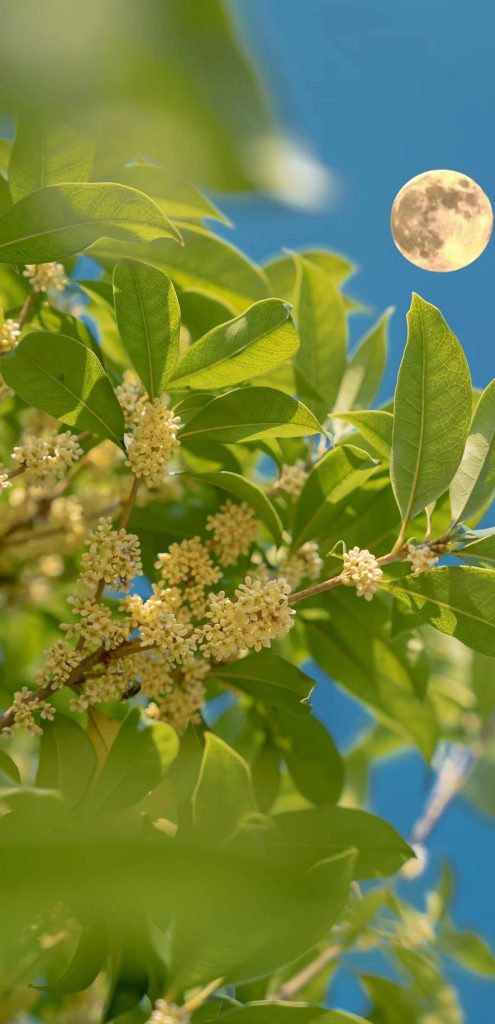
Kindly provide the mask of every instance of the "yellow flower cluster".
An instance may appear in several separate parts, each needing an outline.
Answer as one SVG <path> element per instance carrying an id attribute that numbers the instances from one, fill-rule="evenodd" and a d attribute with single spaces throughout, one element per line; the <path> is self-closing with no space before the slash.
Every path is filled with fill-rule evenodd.
<path id="1" fill-rule="evenodd" d="M 285 637 L 293 624 L 294 610 L 290 608 L 288 601 L 290 587 L 284 579 L 264 581 L 247 576 L 245 582 L 236 589 L 234 601 L 227 597 L 224 592 L 209 595 L 207 617 L 208 623 L 203 629 L 203 640 L 202 649 L 205 655 L 218 662 L 235 657 L 244 649 L 253 649 L 257 651 L 269 646 L 274 639 Z"/>
<path id="2" fill-rule="evenodd" d="M 75 615 L 79 616 L 80 622 L 76 624 L 64 624 L 60 627 L 65 631 L 66 639 L 74 639 L 81 635 L 84 637 L 85 647 L 96 647 L 102 646 L 106 649 L 113 649 L 125 641 L 128 635 L 128 628 L 126 623 L 121 623 L 115 619 L 111 608 L 104 604 L 96 601 L 93 595 L 78 594 L 68 598 L 68 603 L 71 604 Z"/>
<path id="3" fill-rule="evenodd" d="M 308 469 L 306 464 L 303 459 L 299 459 L 292 465 L 283 465 L 278 484 L 278 489 L 281 490 L 295 498 L 299 496 L 305 484 L 308 474 Z"/>
<path id="4" fill-rule="evenodd" d="M 50 291 L 60 292 L 64 290 L 67 280 L 63 265 L 57 262 L 49 262 L 51 263 L 30 264 L 26 265 L 23 275 L 27 278 L 32 289 L 38 293 Z"/>
<path id="5" fill-rule="evenodd" d="M 143 646 L 152 646 L 166 654 L 170 665 L 181 664 L 191 658 L 196 648 L 196 643 L 190 627 L 178 619 L 175 611 L 169 603 L 167 590 L 156 587 L 150 597 L 145 601 L 138 595 L 131 595 L 124 599 L 123 606 L 130 616 L 130 630 L 139 630 L 140 639 Z"/>
<path id="6" fill-rule="evenodd" d="M 157 703 L 153 701 L 147 708 L 147 714 L 151 717 L 165 722 L 173 727 L 179 735 L 183 734 L 190 723 L 200 722 L 200 712 L 205 702 L 205 692 L 204 680 L 209 671 L 209 666 L 207 662 L 196 659 L 188 664 L 182 671 L 180 678 L 171 682 L 169 688 Z"/>
<path id="7" fill-rule="evenodd" d="M 0 466 L 0 492 L 7 489 L 11 486 L 8 473 L 4 467 Z"/>
<path id="8" fill-rule="evenodd" d="M 383 574 L 378 561 L 368 550 L 355 547 L 343 555 L 343 563 L 342 584 L 349 586 L 354 586 L 358 596 L 363 597 L 369 602 L 382 582 Z"/>
<path id="9" fill-rule="evenodd" d="M 281 570 L 284 577 L 290 585 L 291 590 L 296 589 L 303 580 L 317 580 L 321 573 L 323 562 L 319 554 L 318 545 L 313 541 L 309 541 L 304 544 L 296 551 L 281 563 Z"/>
<path id="10" fill-rule="evenodd" d="M 214 564 L 205 545 L 198 536 L 178 542 L 172 543 L 166 553 L 159 554 L 155 566 L 160 572 L 163 579 L 172 585 L 185 585 L 193 583 L 203 586 L 209 586 L 218 582 L 222 576 L 222 570 Z"/>
<path id="11" fill-rule="evenodd" d="M 165 400 L 162 396 L 144 404 L 132 433 L 126 436 L 127 464 L 137 478 L 143 478 L 150 487 L 158 487 L 162 484 L 166 471 L 166 466 L 179 447 L 177 434 L 181 424 L 180 418 L 176 416 L 166 406 Z"/>
<path id="12" fill-rule="evenodd" d="M 25 470 L 25 482 L 32 484 L 42 484 L 46 486 L 63 477 L 67 469 L 80 458 L 83 452 L 76 437 L 69 431 L 58 433 L 53 431 L 41 436 L 27 434 L 23 437 L 22 442 L 13 449 L 12 459 L 17 465 Z"/>
<path id="13" fill-rule="evenodd" d="M 114 529 L 110 517 L 101 517 L 96 527 L 90 534 L 88 540 L 88 550 L 81 558 L 81 583 L 89 589 L 98 585 L 102 581 L 117 590 L 126 590 L 134 577 L 142 573 L 139 538 L 135 535 L 129 533 L 124 529 Z"/>
<path id="14" fill-rule="evenodd" d="M 0 355 L 5 354 L 13 350 L 16 346 L 20 337 L 21 331 L 20 323 L 11 319 L 6 319 L 0 327 Z"/>
<path id="15" fill-rule="evenodd" d="M 128 428 L 134 427 L 138 421 L 143 408 L 147 400 L 138 376 L 134 371 L 130 370 L 124 371 L 122 382 L 115 390 L 117 397 L 123 412 L 125 424 Z"/>
<path id="16" fill-rule="evenodd" d="M 413 568 L 413 574 L 417 575 L 430 572 L 438 562 L 438 557 L 427 544 L 417 545 L 410 543 L 407 546 L 407 559 L 411 564 Z"/>
<path id="17" fill-rule="evenodd" d="M 217 513 L 208 517 L 205 529 L 212 532 L 215 551 L 221 563 L 226 566 L 235 564 L 241 555 L 247 554 L 257 535 L 258 523 L 253 509 L 246 503 L 235 504 L 229 499 L 220 509 Z"/>

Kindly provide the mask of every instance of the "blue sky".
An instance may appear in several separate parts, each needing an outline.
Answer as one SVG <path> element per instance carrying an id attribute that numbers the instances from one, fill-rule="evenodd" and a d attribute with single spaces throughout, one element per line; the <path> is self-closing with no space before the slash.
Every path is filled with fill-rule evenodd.
<path id="1" fill-rule="evenodd" d="M 475 386 L 485 386 L 495 375 L 495 242 L 491 242 L 483 256 L 468 268 L 452 274 L 431 274 L 414 267 L 400 256 L 389 235 L 390 204 L 401 185 L 415 174 L 431 168 L 454 168 L 476 179 L 495 204 L 495 65 L 493 61 L 495 9 L 489 0 L 418 0 L 413 4 L 400 0 L 235 0 L 241 22 L 274 91 L 280 120 L 308 142 L 341 183 L 340 199 L 333 209 L 310 214 L 282 208 L 262 200 L 221 202 L 235 224 L 231 239 L 258 260 L 281 249 L 318 245 L 345 253 L 362 268 L 353 283 L 354 291 L 378 312 L 391 304 L 397 308 L 391 327 L 391 359 L 383 396 L 391 394 L 405 335 L 405 316 L 412 290 L 439 306 L 467 351 Z M 492 821 L 474 813 L 459 799 L 450 808 L 430 840 L 433 862 L 447 856 L 459 877 L 454 912 L 459 925 L 478 929 L 495 943 L 493 884 L 495 834 Z M 421 759 L 413 753 L 391 763 L 377 766 L 372 785 L 373 806 L 407 834 L 427 794 L 431 779 Z M 349 736 L 361 720 L 353 706 L 326 680 L 320 680 L 316 693 L 316 710 L 340 740 Z M 493 984 L 459 973 L 454 978 L 462 994 L 468 1024 L 493 1024 Z M 335 1002 L 357 1012 L 364 1007 L 349 976 L 338 981 L 333 994 Z M 354 338 L 370 324 L 361 316 L 353 321 Z"/>

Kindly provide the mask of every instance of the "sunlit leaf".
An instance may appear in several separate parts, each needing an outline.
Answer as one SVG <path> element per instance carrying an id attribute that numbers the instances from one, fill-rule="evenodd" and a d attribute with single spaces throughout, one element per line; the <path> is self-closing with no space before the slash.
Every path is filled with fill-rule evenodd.
<path id="1" fill-rule="evenodd" d="M 161 395 L 173 370 L 178 353 L 180 326 L 180 310 L 178 300 L 170 279 L 157 269 L 134 261 L 120 261 L 114 269 L 113 282 L 116 314 L 119 332 L 131 361 L 151 400 Z"/>

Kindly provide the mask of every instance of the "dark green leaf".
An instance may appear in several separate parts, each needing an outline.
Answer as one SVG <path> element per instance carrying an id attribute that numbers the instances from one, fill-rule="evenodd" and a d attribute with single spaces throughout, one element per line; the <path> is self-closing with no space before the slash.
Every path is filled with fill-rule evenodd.
<path id="1" fill-rule="evenodd" d="M 310 710 L 304 702 L 310 695 L 314 682 L 296 666 L 277 655 L 265 650 L 231 663 L 213 668 L 214 678 L 246 693 L 254 699 L 273 707 L 286 707 L 294 714 L 308 715 Z"/>
<path id="2" fill-rule="evenodd" d="M 343 763 L 332 738 L 322 723 L 312 716 L 295 716 L 284 708 L 278 707 L 273 715 L 277 732 L 277 741 L 295 785 L 307 800 L 318 805 L 337 802 L 341 793 L 343 781 Z"/>
<path id="3" fill-rule="evenodd" d="M 13 782 L 21 784 L 21 779 L 18 767 L 11 757 L 4 751 L 0 749 L 0 781 L 2 776 L 6 777 Z"/>
<path id="4" fill-rule="evenodd" d="M 243 820 L 256 812 L 249 767 L 239 754 L 213 733 L 208 733 L 206 737 L 205 748 L 198 781 L 193 797 L 193 818 L 196 829 L 205 837 L 216 843 L 220 843 L 231 837 L 242 824 Z"/>
<path id="5" fill-rule="evenodd" d="M 366 453 L 350 445 L 340 445 L 321 458 L 310 472 L 296 506 L 293 533 L 293 545 L 296 549 L 309 540 L 322 540 L 327 538 L 337 523 L 342 521 L 341 512 L 344 504 L 355 490 L 361 487 L 375 470 L 376 464 Z"/>
<path id="6" fill-rule="evenodd" d="M 170 279 L 156 268 L 133 261 L 120 261 L 115 268 L 113 278 L 115 306 L 119 332 L 133 366 L 141 380 L 151 400 L 162 394 L 175 365 L 178 352 L 180 328 L 180 309 L 177 297 Z"/>
<path id="7" fill-rule="evenodd" d="M 58 711 L 55 720 L 44 724 L 43 732 L 40 743 L 40 756 L 36 780 L 36 784 L 43 788 L 59 790 L 70 805 L 76 804 L 84 795 L 96 766 L 96 753 L 86 733 L 74 720 Z"/>
<path id="8" fill-rule="evenodd" d="M 33 332 L 25 336 L 12 354 L 2 360 L 2 374 L 7 382 L 24 401 L 54 416 L 69 426 L 107 437 L 120 445 L 124 432 L 124 424 L 122 412 L 104 369 L 96 356 L 89 348 L 73 338 L 42 332 Z"/>
<path id="9" fill-rule="evenodd" d="M 467 646 L 487 655 L 495 655 L 495 572 L 490 569 L 471 567 L 446 566 L 418 576 L 407 576 L 387 583 L 387 588 L 398 600 L 407 613 L 407 623 L 429 623 L 443 633 L 455 637 Z"/>

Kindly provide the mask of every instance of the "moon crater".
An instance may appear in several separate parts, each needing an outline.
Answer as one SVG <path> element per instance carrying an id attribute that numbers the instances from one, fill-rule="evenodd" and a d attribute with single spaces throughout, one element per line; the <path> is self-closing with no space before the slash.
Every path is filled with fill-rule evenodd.
<path id="1" fill-rule="evenodd" d="M 391 230 L 395 244 L 404 257 L 415 265 L 427 270 L 447 272 L 463 268 L 478 258 L 487 246 L 493 228 L 493 213 L 490 201 L 479 185 L 466 175 L 450 170 L 436 170 L 425 172 L 413 178 L 404 185 L 395 198 L 391 214 Z"/>

